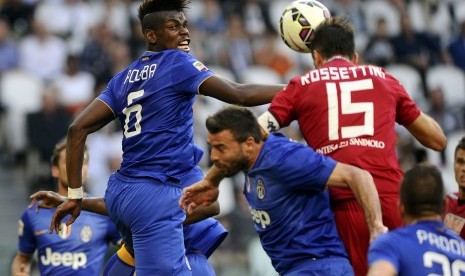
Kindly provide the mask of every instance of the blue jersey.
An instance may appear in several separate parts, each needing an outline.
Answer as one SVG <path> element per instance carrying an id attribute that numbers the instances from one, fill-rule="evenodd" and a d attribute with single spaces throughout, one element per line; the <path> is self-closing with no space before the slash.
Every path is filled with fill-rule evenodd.
<path id="1" fill-rule="evenodd" d="M 178 180 L 198 164 L 203 153 L 193 142 L 193 104 L 201 83 L 213 74 L 202 63 L 186 53 L 178 50 L 167 50 L 159 52 L 146 52 L 125 70 L 117 74 L 98 98 L 108 105 L 119 119 L 124 132 L 122 143 L 123 152 L 123 159 L 119 172 L 124 175 L 134 177 L 152 177 L 164 182 L 168 179 Z"/>
<path id="2" fill-rule="evenodd" d="M 332 159 L 316 153 L 309 147 L 278 134 L 274 135 L 270 134 L 264 144 L 254 165 L 247 173 L 243 192 L 247 199 L 255 226 L 264 249 L 269 256 L 276 271 L 281 274 L 291 273 L 293 268 L 312 265 L 312 258 L 347 257 L 345 249 L 338 235 L 332 212 L 330 208 L 329 195 L 326 189 L 327 182 L 337 163 Z"/>
<path id="3" fill-rule="evenodd" d="M 50 221 L 56 209 L 41 209 L 37 214 L 35 206 L 24 211 L 19 222 L 19 251 L 23 253 L 31 255 L 37 250 L 38 256 L 38 262 L 41 275 L 80 275 L 84 276 L 93 275 L 99 275 L 102 268 L 103 262 L 109 246 L 109 242 L 118 242 L 120 237 L 114 225 L 107 216 L 100 215 L 84 211 L 82 211 L 78 219 L 71 225 L 66 227 L 65 222 L 61 224 L 62 229 L 59 234 L 49 234 Z"/>
<path id="4" fill-rule="evenodd" d="M 399 275 L 416 275 L 420 276 L 425 275 L 465 275 L 465 241 L 452 231 L 446 228 L 442 222 L 436 221 L 420 221 L 415 224 L 396 229 L 377 238 L 370 246 L 368 256 L 368 261 L 369 265 L 382 260 L 387 261 L 395 267 Z"/>

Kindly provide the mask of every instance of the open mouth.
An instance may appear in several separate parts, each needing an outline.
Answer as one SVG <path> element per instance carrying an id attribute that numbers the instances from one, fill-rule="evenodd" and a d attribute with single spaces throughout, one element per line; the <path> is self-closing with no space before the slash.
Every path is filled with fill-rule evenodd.
<path id="1" fill-rule="evenodd" d="M 177 48 L 180 50 L 187 52 L 189 52 L 190 48 L 189 49 L 190 39 L 186 39 L 186 40 L 181 41 L 178 46 Z"/>

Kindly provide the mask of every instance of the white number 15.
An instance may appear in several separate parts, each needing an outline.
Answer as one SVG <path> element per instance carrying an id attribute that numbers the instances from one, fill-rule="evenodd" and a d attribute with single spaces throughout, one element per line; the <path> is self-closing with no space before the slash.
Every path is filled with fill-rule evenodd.
<path id="1" fill-rule="evenodd" d="M 340 82 L 339 87 L 341 92 L 340 97 L 341 106 L 339 110 L 339 104 L 336 83 L 331 83 L 333 82 L 326 83 L 328 106 L 328 134 L 329 140 L 339 140 L 339 130 L 340 128 L 342 138 L 351 138 L 363 135 L 374 135 L 374 106 L 372 102 L 352 102 L 351 97 L 353 93 L 360 91 L 373 90 L 373 83 L 371 79 L 364 79 L 366 80 L 361 80 L 345 82 Z M 348 114 L 364 113 L 364 125 L 347 126 L 339 127 L 339 111 L 341 115 Z"/>

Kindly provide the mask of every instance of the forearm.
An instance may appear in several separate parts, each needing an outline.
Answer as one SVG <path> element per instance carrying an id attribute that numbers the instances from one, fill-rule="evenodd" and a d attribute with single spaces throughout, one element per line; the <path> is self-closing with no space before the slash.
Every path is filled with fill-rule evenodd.
<path id="1" fill-rule="evenodd" d="M 26 255 L 24 254 L 18 253 L 13 260 L 11 267 L 11 274 L 12 276 L 23 275 L 28 275 L 30 274 L 31 264 L 31 256 Z"/>
<path id="2" fill-rule="evenodd" d="M 222 170 L 218 169 L 214 164 L 205 175 L 204 180 L 208 182 L 208 184 L 214 187 L 218 187 L 220 183 L 224 178 L 226 176 L 220 171 Z"/>
<path id="3" fill-rule="evenodd" d="M 66 160 L 67 175 L 69 183 L 68 187 L 73 189 L 82 187 L 82 172 L 81 174 L 83 164 L 85 147 L 85 143 L 87 135 L 84 131 L 72 124 L 69 128 L 67 137 Z"/>
<path id="4" fill-rule="evenodd" d="M 239 84 L 238 88 L 243 92 L 241 96 L 240 102 L 237 104 L 244 106 L 255 106 L 270 103 L 276 94 L 286 86 L 282 84 L 270 85 L 246 84 Z"/>
<path id="5" fill-rule="evenodd" d="M 351 183 L 348 183 L 353 192 L 354 195 L 361 207 L 364 213 L 368 228 L 370 229 L 374 229 L 378 227 L 383 226 L 382 219 L 382 215 L 380 202 L 378 193 L 372 177 L 368 172 L 361 170 L 357 170 L 362 173 L 354 173 L 352 178 Z"/>
<path id="6" fill-rule="evenodd" d="M 104 198 L 84 198 L 82 202 L 81 208 L 84 210 L 104 215 L 108 215 L 108 214 L 105 203 L 103 199 Z"/>
<path id="7" fill-rule="evenodd" d="M 218 202 L 215 202 L 208 206 L 200 206 L 194 210 L 191 214 L 187 214 L 186 218 L 184 222 L 185 225 L 190 224 L 201 221 L 205 219 L 219 214 L 220 209 L 219 204 Z"/>

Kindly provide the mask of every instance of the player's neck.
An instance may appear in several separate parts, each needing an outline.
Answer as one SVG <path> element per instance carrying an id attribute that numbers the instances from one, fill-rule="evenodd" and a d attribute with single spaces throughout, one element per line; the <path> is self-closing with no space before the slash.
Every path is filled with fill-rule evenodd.
<path id="1" fill-rule="evenodd" d="M 409 217 L 411 216 L 404 218 L 405 225 L 406 224 L 413 224 L 424 221 L 442 221 L 442 219 L 441 215 L 436 214 L 433 214 L 429 215 L 425 215 L 418 217 Z"/>
<path id="2" fill-rule="evenodd" d="M 349 58 L 345 56 L 341 55 L 336 55 L 334 56 L 330 57 L 332 58 L 327 59 L 325 63 L 328 63 L 335 60 L 343 60 L 349 62 L 351 62 Z"/>

